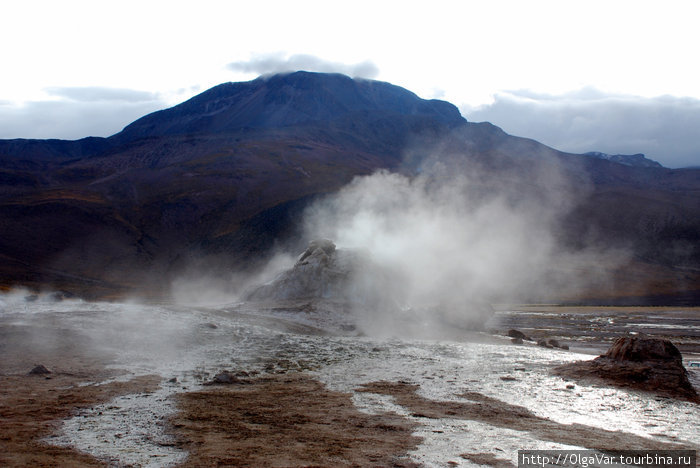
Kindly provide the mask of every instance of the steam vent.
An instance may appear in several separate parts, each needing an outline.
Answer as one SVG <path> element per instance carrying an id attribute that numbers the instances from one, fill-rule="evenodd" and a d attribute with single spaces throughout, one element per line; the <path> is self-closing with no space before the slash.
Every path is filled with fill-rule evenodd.
<path id="1" fill-rule="evenodd" d="M 366 304 L 371 303 L 384 302 L 390 289 L 388 284 L 390 277 L 372 262 L 368 255 L 355 250 L 337 249 L 333 241 L 326 239 L 318 239 L 310 242 L 308 247 L 300 256 L 292 268 L 280 274 L 272 281 L 254 289 L 245 296 L 246 301 L 259 301 L 301 299 L 325 299 L 354 302 Z"/>

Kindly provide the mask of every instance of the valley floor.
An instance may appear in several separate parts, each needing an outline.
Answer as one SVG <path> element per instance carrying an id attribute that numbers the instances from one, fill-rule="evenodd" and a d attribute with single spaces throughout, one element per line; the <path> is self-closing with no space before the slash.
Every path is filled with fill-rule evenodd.
<path id="1" fill-rule="evenodd" d="M 235 305 L 211 308 L 74 302 L 3 302 L 0 313 L 0 466 L 99 466 L 107 464 L 146 466 L 370 466 L 515 466 L 517 450 L 571 448 L 647 449 L 700 448 L 700 417 L 695 404 L 610 388 L 567 382 L 547 372 L 553 365 L 592 357 L 614 335 L 628 329 L 683 337 L 690 356 L 697 349 L 699 309 L 655 308 L 564 308 L 552 306 L 499 307 L 492 324 L 496 332 L 515 327 L 534 335 L 555 337 L 571 345 L 571 351 L 546 349 L 531 345 L 514 346 L 505 338 L 488 334 L 475 341 L 337 336 L 310 325 L 312 317 L 291 323 L 291 311 L 255 316 Z M 206 385 L 222 370 L 230 370 L 233 384 Z M 26 375 L 38 363 L 48 367 L 52 374 Z"/>

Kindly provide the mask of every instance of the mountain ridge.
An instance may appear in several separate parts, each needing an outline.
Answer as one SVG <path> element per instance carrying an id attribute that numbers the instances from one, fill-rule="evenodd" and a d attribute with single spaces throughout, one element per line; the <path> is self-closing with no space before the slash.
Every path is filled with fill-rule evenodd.
<path id="1" fill-rule="evenodd" d="M 104 290 L 165 287 L 152 279 L 160 277 L 163 282 L 200 256 L 217 259 L 225 270 L 255 258 L 274 245 L 299 236 L 297 224 L 303 208 L 318 197 L 337 191 L 355 177 L 383 169 L 414 174 L 431 154 L 444 159 L 457 158 L 459 166 L 482 170 L 484 191 L 494 184 L 512 184 L 547 198 L 549 181 L 538 176 L 538 170 L 554 163 L 567 173 L 570 191 L 583 197 L 561 234 L 575 245 L 582 232 L 614 244 L 634 246 L 637 257 L 662 273 L 649 274 L 656 292 L 674 291 L 673 277 L 686 275 L 684 290 L 700 289 L 693 268 L 700 268 L 700 252 L 693 245 L 700 237 L 699 171 L 623 165 L 609 160 L 560 152 L 533 140 L 511 136 L 489 123 L 469 123 L 450 102 L 422 99 L 409 91 L 389 83 L 352 79 L 343 75 L 299 72 L 260 78 L 244 83 L 224 83 L 171 108 L 144 116 L 110 137 L 75 140 L 0 140 L 0 254 L 6 261 L 0 268 L 0 284 L 47 284 L 69 290 L 85 290 L 103 285 Z"/>
<path id="2" fill-rule="evenodd" d="M 277 128 L 319 121 L 332 121 L 354 113 L 371 111 L 407 115 L 425 115 L 446 123 L 456 124 L 466 121 L 455 106 L 444 101 L 424 100 L 407 90 L 385 82 L 353 79 L 341 74 L 324 74 L 305 72 L 295 72 L 258 78 L 249 82 L 220 84 L 174 107 L 155 112 L 137 120 L 112 137 L 118 139 L 206 132 L 220 133 L 245 128 Z"/>
<path id="3" fill-rule="evenodd" d="M 658 162 L 647 158 L 644 154 L 640 153 L 630 155 L 618 154 L 613 155 L 605 153 L 593 151 L 591 152 L 584 153 L 585 156 L 589 156 L 600 159 L 604 159 L 612 162 L 616 162 L 621 164 L 630 166 L 653 167 L 664 167 Z"/>

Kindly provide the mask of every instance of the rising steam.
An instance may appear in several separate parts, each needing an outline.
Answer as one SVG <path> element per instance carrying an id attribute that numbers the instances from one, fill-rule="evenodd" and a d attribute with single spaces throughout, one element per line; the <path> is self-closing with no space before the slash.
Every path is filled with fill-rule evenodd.
<path id="1" fill-rule="evenodd" d="M 392 332 L 409 323 L 438 328 L 446 325 L 473 329 L 482 327 L 492 312 L 491 304 L 510 302 L 555 301 L 575 298 L 582 293 L 601 292 L 610 283 L 608 275 L 624 258 L 624 252 L 587 245 L 583 238 L 571 248 L 570 231 L 563 232 L 565 221 L 587 193 L 586 184 L 576 172 L 562 168 L 557 159 L 545 154 L 532 155 L 519 161 L 490 159 L 485 162 L 459 156 L 436 154 L 402 173 L 383 171 L 355 178 L 350 184 L 306 209 L 303 222 L 307 239 L 331 239 L 336 245 L 312 256 L 313 242 L 301 258 L 299 252 L 275 255 L 263 272 L 242 271 L 218 278 L 199 273 L 173 283 L 174 300 L 191 304 L 244 301 L 314 299 L 309 291 L 335 291 L 332 298 L 322 294 L 316 299 L 336 299 L 354 308 L 358 330 L 370 334 Z M 309 265 L 302 261 L 305 254 L 314 261 Z"/>
<path id="2" fill-rule="evenodd" d="M 368 252 L 373 260 L 400 279 L 390 293 L 412 307 L 446 306 L 457 313 L 469 313 L 469 304 L 505 301 L 541 300 L 576 292 L 603 278 L 597 276 L 601 264 L 612 260 L 611 254 L 590 249 L 573 252 L 560 245 L 558 232 L 561 220 L 575 204 L 566 179 L 551 161 L 544 166 L 546 173 L 537 175 L 545 182 L 540 186 L 532 186 L 532 176 L 521 183 L 508 184 L 509 177 L 497 179 L 461 164 L 441 164 L 424 165 L 417 175 L 405 175 L 383 171 L 356 179 L 337 194 L 312 207 L 307 214 L 307 230 L 311 235 L 334 239 L 339 248 L 358 248 Z"/>

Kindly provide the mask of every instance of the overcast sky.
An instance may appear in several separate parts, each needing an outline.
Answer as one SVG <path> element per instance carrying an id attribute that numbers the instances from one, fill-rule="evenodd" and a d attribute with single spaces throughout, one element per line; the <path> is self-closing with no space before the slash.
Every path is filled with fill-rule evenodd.
<path id="1" fill-rule="evenodd" d="M 669 167 L 700 165 L 700 68 L 698 58 L 700 3 L 695 1 L 555 0 L 391 2 L 387 1 L 319 2 L 151 1 L 6 1 L 0 2 L 2 57 L 0 79 L 0 138 L 79 138 L 90 135 L 109 136 L 148 112 L 171 106 L 221 82 L 250 80 L 263 73 L 300 69 L 329 71 L 392 82 L 427 98 L 443 98 L 458 106 L 467 120 L 490 121 L 512 134 L 533 138 L 556 148 L 572 152 L 643 153 Z"/>

